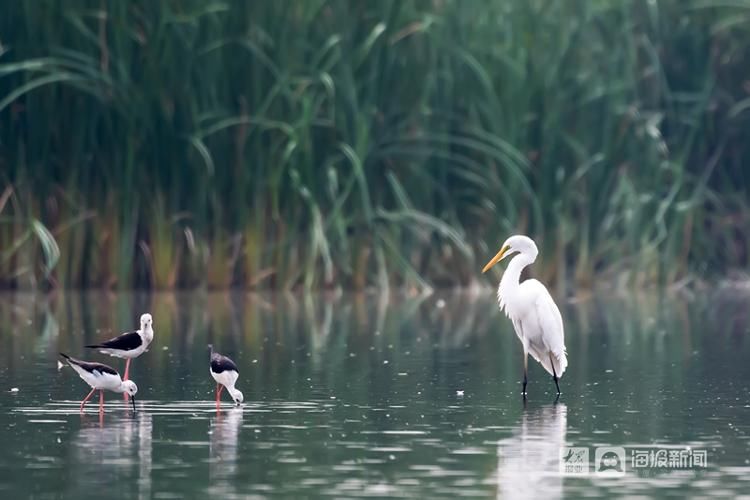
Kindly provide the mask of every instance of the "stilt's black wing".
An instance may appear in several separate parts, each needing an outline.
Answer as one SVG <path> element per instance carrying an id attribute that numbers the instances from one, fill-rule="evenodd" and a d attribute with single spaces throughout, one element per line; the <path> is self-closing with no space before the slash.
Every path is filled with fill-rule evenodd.
<path id="1" fill-rule="evenodd" d="M 212 372 L 217 373 L 221 373 L 225 371 L 232 371 L 239 372 L 235 363 L 229 358 L 225 356 L 221 355 L 217 353 L 213 353 L 211 357 L 210 367 Z"/>
<path id="2" fill-rule="evenodd" d="M 63 353 L 59 354 L 69 361 L 68 362 L 76 365 L 82 368 L 86 371 L 92 373 L 95 371 L 102 373 L 106 373 L 114 375 L 118 375 L 118 372 L 110 366 L 101 363 L 93 362 L 87 362 L 73 358 Z"/>
<path id="3" fill-rule="evenodd" d="M 98 344 L 90 345 L 86 345 L 87 348 L 100 348 L 115 349 L 123 351 L 130 351 L 141 347 L 143 342 L 141 337 L 138 332 L 137 331 L 124 333 L 114 338 Z"/>

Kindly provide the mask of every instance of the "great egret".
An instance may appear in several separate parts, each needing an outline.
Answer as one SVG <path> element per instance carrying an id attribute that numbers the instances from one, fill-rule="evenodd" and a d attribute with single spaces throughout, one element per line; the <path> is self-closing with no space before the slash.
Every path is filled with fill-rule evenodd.
<path id="1" fill-rule="evenodd" d="M 529 279 L 520 284 L 520 277 L 523 269 L 534 262 L 538 254 L 537 246 L 531 238 L 521 235 L 513 235 L 506 240 L 497 254 L 487 263 L 482 272 L 484 273 L 508 255 L 518 252 L 511 260 L 500 282 L 497 293 L 499 306 L 512 321 L 515 331 L 523 346 L 523 364 L 524 370 L 522 395 L 526 395 L 528 363 L 527 358 L 529 354 L 551 374 L 556 385 L 557 394 L 560 394 L 558 379 L 562 376 L 567 366 L 567 361 L 562 318 L 559 310 L 545 286 L 537 280 Z"/>

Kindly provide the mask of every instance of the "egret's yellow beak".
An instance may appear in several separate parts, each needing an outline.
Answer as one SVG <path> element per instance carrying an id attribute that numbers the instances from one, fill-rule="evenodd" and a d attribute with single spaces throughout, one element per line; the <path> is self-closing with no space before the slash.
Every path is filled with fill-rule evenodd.
<path id="1" fill-rule="evenodd" d="M 509 250 L 509 246 L 505 245 L 501 249 L 486 265 L 481 272 L 484 273 L 501 260 L 502 260 Z"/>

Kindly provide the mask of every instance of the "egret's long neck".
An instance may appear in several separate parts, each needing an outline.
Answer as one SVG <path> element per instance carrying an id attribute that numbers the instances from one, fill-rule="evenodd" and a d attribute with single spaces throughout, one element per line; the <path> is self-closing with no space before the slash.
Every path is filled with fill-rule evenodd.
<path id="1" fill-rule="evenodd" d="M 502 277 L 499 285 L 497 294 L 499 303 L 501 308 L 507 311 L 508 304 L 513 301 L 514 298 L 518 296 L 517 291 L 520 285 L 520 279 L 523 269 L 534 262 L 535 258 L 527 254 L 520 253 L 512 258 L 507 268 Z"/>

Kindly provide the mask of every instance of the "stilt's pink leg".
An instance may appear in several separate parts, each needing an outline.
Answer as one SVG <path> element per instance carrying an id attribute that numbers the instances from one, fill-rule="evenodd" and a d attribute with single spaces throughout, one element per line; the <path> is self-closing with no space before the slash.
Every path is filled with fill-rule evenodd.
<path id="1" fill-rule="evenodd" d="M 92 396 L 96 389 L 93 389 L 92 387 L 92 389 L 81 403 L 80 410 L 80 412 L 83 412 L 85 404 Z"/>
<path id="2" fill-rule="evenodd" d="M 221 393 L 224 387 L 223 385 L 219 384 L 217 384 L 216 397 L 216 406 L 218 411 L 220 407 L 220 401 Z"/>
<path id="3" fill-rule="evenodd" d="M 104 412 L 104 394 L 103 390 L 100 390 L 100 399 L 99 412 L 102 413 Z"/>

